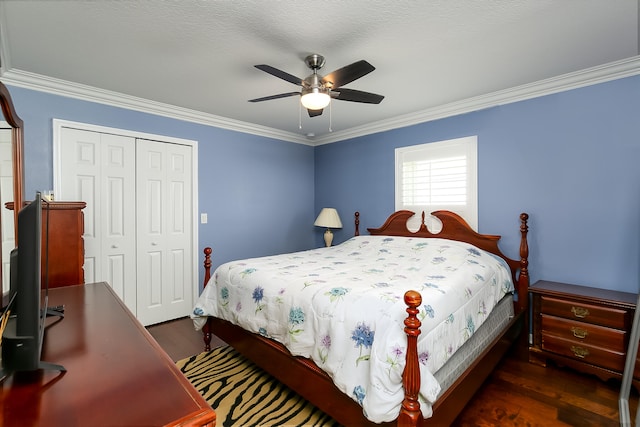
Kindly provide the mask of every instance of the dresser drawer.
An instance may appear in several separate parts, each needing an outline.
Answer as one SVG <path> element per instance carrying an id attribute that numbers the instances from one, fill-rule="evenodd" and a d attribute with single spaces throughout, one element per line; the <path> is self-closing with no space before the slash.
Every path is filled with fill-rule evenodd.
<path id="1" fill-rule="evenodd" d="M 616 329 L 595 325 L 580 321 L 542 314 L 541 316 L 542 334 L 551 334 L 562 338 L 595 346 L 603 347 L 624 353 L 627 333 L 623 330 Z"/>
<path id="2" fill-rule="evenodd" d="M 594 305 L 568 299 L 560 299 L 547 296 L 541 296 L 541 313 L 548 314 L 569 319 L 581 320 L 585 322 L 624 330 L 629 329 L 630 321 L 630 315 L 629 311 L 619 308 L 598 305 Z"/>
<path id="3" fill-rule="evenodd" d="M 542 348 L 545 350 L 598 366 L 620 372 L 624 371 L 625 357 L 625 353 L 583 343 L 576 340 L 569 340 L 552 335 L 543 333 L 542 340 Z"/>

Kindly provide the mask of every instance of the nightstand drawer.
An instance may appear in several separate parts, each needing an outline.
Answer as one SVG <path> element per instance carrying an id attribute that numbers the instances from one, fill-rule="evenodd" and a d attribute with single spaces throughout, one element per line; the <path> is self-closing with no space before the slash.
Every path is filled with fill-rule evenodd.
<path id="1" fill-rule="evenodd" d="M 575 340 L 568 340 L 552 335 L 543 334 L 542 339 L 542 346 L 543 350 L 552 352 L 604 368 L 622 372 L 624 370 L 625 356 L 625 352 L 616 352 L 611 350 L 596 346 L 589 345 Z"/>
<path id="2" fill-rule="evenodd" d="M 620 329 L 628 329 L 630 322 L 630 318 L 629 311 L 622 309 L 600 305 L 594 305 L 568 299 L 559 299 L 547 296 L 541 296 L 541 313 L 548 314 L 569 319 L 579 320 L 590 323 Z"/>
<path id="3" fill-rule="evenodd" d="M 591 324 L 575 320 L 573 320 L 542 314 L 541 315 L 542 334 L 551 334 L 562 338 L 595 346 L 603 347 L 624 353 L 627 333 L 623 330 L 615 329 Z"/>

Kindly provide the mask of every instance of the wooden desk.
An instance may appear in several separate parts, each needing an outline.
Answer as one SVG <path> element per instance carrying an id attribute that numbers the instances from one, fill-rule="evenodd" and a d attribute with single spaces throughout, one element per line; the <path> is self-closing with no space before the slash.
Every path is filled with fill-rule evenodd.
<path id="1" fill-rule="evenodd" d="M 146 330 L 140 324 L 105 282 L 51 289 L 49 293 L 49 306 L 65 304 L 65 319 L 48 318 L 42 360 L 63 365 L 68 371 L 63 374 L 53 370 L 11 374 L 0 385 L 0 426 L 128 426 L 215 426 L 215 413 Z"/>

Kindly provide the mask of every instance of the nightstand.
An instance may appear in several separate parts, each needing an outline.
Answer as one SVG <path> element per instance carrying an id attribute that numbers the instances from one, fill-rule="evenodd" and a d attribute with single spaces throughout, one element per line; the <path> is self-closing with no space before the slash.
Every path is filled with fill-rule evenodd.
<path id="1" fill-rule="evenodd" d="M 533 341 L 529 348 L 529 362 L 545 366 L 550 359 L 560 366 L 567 366 L 586 373 L 593 374 L 604 380 L 612 378 L 621 378 L 624 370 L 625 360 L 637 298 L 636 294 L 547 281 L 538 281 L 529 288 L 531 299 Z M 634 378 L 640 378 L 640 365 L 637 360 Z"/>

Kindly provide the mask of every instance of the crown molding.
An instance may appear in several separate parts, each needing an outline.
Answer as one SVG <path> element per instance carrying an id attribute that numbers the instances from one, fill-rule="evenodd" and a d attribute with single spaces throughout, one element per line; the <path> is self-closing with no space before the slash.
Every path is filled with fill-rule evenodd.
<path id="1" fill-rule="evenodd" d="M 2 72 L 1 80 L 6 84 L 58 95 L 147 113 L 161 116 L 265 137 L 312 146 L 317 146 L 409 126 L 489 108 L 583 87 L 640 74 L 640 55 L 630 58 L 516 87 L 446 104 L 393 118 L 359 126 L 320 137 L 309 138 L 293 133 L 166 104 L 49 77 L 15 69 Z"/>
<path id="2" fill-rule="evenodd" d="M 640 55 L 626 59 L 578 71 L 488 94 L 442 105 L 436 107 L 357 127 L 313 139 L 316 146 L 387 131 L 480 110 L 530 99 L 623 78 L 640 74 Z"/>
<path id="3" fill-rule="evenodd" d="M 296 134 L 258 125 L 201 112 L 132 96 L 37 74 L 16 69 L 12 69 L 2 74 L 1 79 L 5 84 L 76 99 L 98 103 L 190 122 L 281 140 L 309 145 L 313 145 L 308 139 Z"/>

